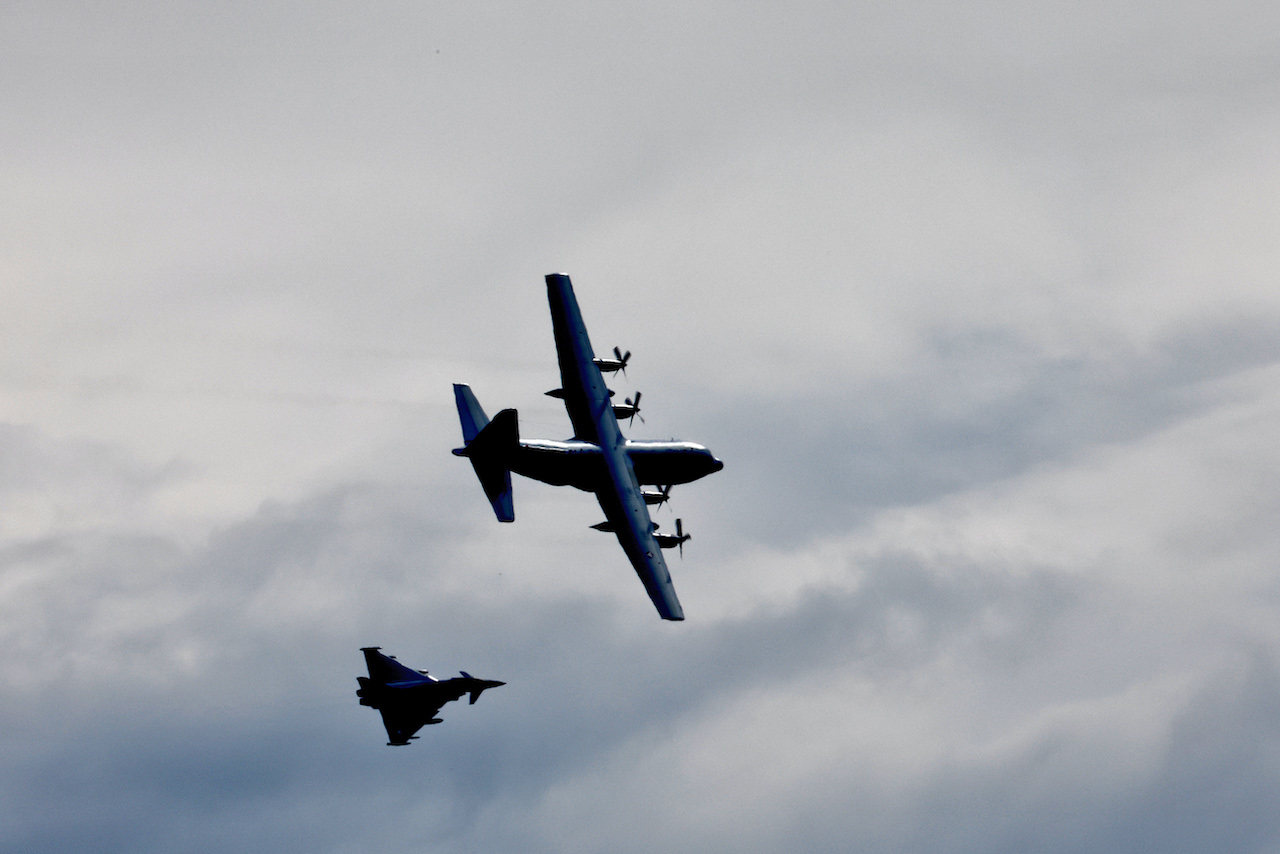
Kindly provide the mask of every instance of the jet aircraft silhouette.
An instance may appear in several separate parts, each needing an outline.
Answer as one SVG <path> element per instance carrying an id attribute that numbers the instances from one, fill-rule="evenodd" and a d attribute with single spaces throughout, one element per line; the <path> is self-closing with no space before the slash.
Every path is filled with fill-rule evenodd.
<path id="1" fill-rule="evenodd" d="M 415 671 L 380 653 L 378 647 L 362 648 L 370 676 L 356 678 L 360 686 L 356 693 L 361 704 L 379 710 L 389 738 L 388 746 L 404 746 L 418 737 L 414 734 L 425 725 L 442 723 L 435 716 L 443 705 L 470 693 L 470 704 L 474 704 L 484 690 L 505 685 L 500 681 L 477 679 L 462 671 L 461 676 L 442 681 L 429 676 L 426 671 Z"/>
<path id="2" fill-rule="evenodd" d="M 680 441 L 636 441 L 623 437 L 618 418 L 634 418 L 639 412 L 640 392 L 623 404 L 612 404 L 601 373 L 624 370 L 631 354 L 614 350 L 615 359 L 600 359 L 595 357 L 568 275 L 549 274 L 546 281 L 562 387 L 545 393 L 564 401 L 575 435 L 569 440 L 520 439 L 516 409 L 503 409 L 490 421 L 467 384 L 453 385 L 465 446 L 452 452 L 469 459 L 499 521 L 514 522 L 511 471 L 552 485 L 569 485 L 595 494 L 607 519 L 591 527 L 615 534 L 663 620 L 685 619 L 660 549 L 680 546 L 690 538 L 678 518 L 675 535 L 657 535 L 647 507 L 668 501 L 671 485 L 688 483 L 724 468 L 704 445 Z M 642 489 L 645 484 L 662 487 L 655 492 Z"/>

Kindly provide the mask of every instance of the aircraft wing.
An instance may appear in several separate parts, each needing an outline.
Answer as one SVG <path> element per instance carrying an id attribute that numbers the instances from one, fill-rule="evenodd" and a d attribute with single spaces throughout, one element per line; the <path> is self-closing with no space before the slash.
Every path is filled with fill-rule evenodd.
<path id="1" fill-rule="evenodd" d="M 684 616 L 660 548 L 653 536 L 653 526 L 630 460 L 624 449 L 625 441 L 612 408 L 602 375 L 594 360 L 594 355 L 569 277 L 563 274 L 549 274 L 546 279 L 565 404 L 577 438 L 600 445 L 608 476 L 595 490 L 603 511 L 660 615 L 666 620 L 683 620 Z"/>
<path id="2" fill-rule="evenodd" d="M 459 680 L 454 679 L 441 682 L 425 682 L 396 694 L 383 697 L 379 710 L 391 744 L 405 744 L 419 729 L 428 724 L 441 722 L 435 717 L 446 703 L 457 700 L 468 692 L 459 684 Z"/>
<path id="3" fill-rule="evenodd" d="M 416 703 L 412 707 L 404 703 L 394 703 L 379 709 L 390 743 L 399 745 L 406 744 L 413 735 L 426 724 L 435 720 L 435 715 L 439 710 L 440 706 L 431 707 Z"/>
<path id="4" fill-rule="evenodd" d="M 378 647 L 366 647 L 361 650 L 365 656 L 370 679 L 374 682 L 384 684 L 402 682 L 414 683 L 424 681 L 423 675 L 402 664 L 394 658 L 381 653 Z"/>
<path id="5" fill-rule="evenodd" d="M 638 487 L 627 477 L 622 489 L 602 490 L 597 493 L 600 504 L 618 539 L 662 619 L 677 621 L 685 618 L 661 550 L 653 536 L 651 519 Z M 630 461 L 626 459 L 628 476 L 630 473 Z"/>
<path id="6" fill-rule="evenodd" d="M 563 399 L 577 438 L 601 445 L 601 427 L 605 428 L 606 434 L 621 435 L 610 403 L 608 390 L 598 367 L 594 362 L 594 355 L 569 277 L 563 274 L 549 274 L 546 278 L 554 334 L 562 382 Z"/>

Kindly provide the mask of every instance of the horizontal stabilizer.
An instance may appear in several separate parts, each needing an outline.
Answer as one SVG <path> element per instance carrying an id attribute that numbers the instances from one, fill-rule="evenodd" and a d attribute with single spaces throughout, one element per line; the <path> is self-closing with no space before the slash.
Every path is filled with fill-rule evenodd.
<path id="1" fill-rule="evenodd" d="M 498 520 L 504 522 L 514 521 L 510 466 L 519 445 L 518 417 L 516 409 L 505 409 L 499 413 L 481 429 L 465 447 L 456 453 L 469 458 Z"/>
<path id="2" fill-rule="evenodd" d="M 490 421 L 468 385 L 455 383 L 453 387 L 465 444 L 470 444 Z"/>

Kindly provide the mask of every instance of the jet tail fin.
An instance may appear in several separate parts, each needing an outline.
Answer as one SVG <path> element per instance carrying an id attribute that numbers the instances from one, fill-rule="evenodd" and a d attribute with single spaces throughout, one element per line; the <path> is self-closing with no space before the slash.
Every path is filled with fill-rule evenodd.
<path id="1" fill-rule="evenodd" d="M 498 520 L 504 522 L 514 521 L 510 465 L 519 444 L 518 417 L 515 409 L 502 410 L 490 421 L 485 416 L 469 387 L 462 385 L 454 386 L 466 447 L 454 450 L 455 454 L 469 458 Z"/>

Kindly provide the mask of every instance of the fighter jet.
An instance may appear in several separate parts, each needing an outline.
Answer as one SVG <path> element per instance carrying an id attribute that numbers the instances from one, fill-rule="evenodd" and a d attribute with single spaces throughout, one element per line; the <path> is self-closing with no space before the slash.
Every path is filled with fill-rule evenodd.
<path id="1" fill-rule="evenodd" d="M 660 549 L 682 546 L 690 537 L 678 519 L 677 534 L 656 536 L 647 505 L 667 502 L 671 485 L 688 483 L 723 469 L 723 463 L 701 444 L 679 441 L 636 441 L 623 437 L 618 418 L 632 418 L 639 413 L 640 392 L 622 404 L 610 404 L 613 392 L 605 387 L 602 372 L 622 371 L 631 354 L 615 351 L 616 360 L 598 359 L 594 355 L 569 277 L 564 274 L 549 274 L 546 281 L 562 386 L 545 394 L 564 400 L 575 435 L 564 441 L 537 439 L 520 440 L 516 409 L 503 409 L 490 421 L 468 385 L 453 385 L 465 445 L 452 453 L 469 459 L 499 521 L 514 522 L 511 471 L 554 485 L 570 485 L 596 494 L 606 520 L 591 527 L 615 534 L 663 620 L 685 619 Z M 663 487 L 657 492 L 641 490 L 645 484 Z"/>
<path id="2" fill-rule="evenodd" d="M 359 688 L 356 693 L 361 705 L 369 706 L 380 711 L 389 739 L 388 746 L 405 746 L 418 737 L 414 734 L 423 726 L 442 723 L 435 716 L 444 704 L 470 694 L 470 704 L 474 704 L 484 690 L 505 685 L 500 681 L 477 679 L 462 671 L 461 676 L 442 681 L 433 678 L 425 671 L 415 671 L 380 653 L 378 647 L 362 648 L 370 677 L 357 677 Z"/>

